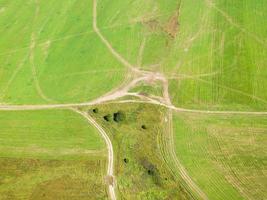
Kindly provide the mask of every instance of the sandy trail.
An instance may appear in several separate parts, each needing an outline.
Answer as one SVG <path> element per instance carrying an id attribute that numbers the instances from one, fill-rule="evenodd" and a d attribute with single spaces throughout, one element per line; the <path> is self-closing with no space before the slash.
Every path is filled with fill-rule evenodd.
<path id="1" fill-rule="evenodd" d="M 108 152 L 108 161 L 107 172 L 107 176 L 113 180 L 114 180 L 115 180 L 113 172 L 114 172 L 114 163 L 113 165 L 114 160 L 114 156 L 113 147 L 111 142 L 107 134 L 101 126 L 90 116 L 84 112 L 82 112 L 76 109 L 72 109 L 72 110 L 81 115 L 88 120 L 89 124 L 90 123 L 97 128 L 105 142 L 107 146 Z M 109 194 L 111 199 L 114 200 L 116 200 L 115 189 L 114 185 L 115 185 L 114 181 L 113 182 L 113 183 L 108 185 L 109 190 Z"/>

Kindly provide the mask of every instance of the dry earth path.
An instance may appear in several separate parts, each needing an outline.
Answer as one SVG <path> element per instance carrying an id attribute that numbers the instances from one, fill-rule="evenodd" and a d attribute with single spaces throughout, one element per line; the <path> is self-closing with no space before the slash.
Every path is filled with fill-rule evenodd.
<path id="1" fill-rule="evenodd" d="M 108 152 L 108 158 L 107 175 L 107 179 L 112 180 L 112 182 L 108 184 L 110 198 L 113 200 L 116 200 L 115 189 L 115 180 L 113 172 L 114 172 L 114 163 L 113 165 L 114 159 L 114 155 L 112 143 L 107 134 L 104 130 L 91 116 L 84 112 L 80 111 L 76 109 L 71 109 L 75 112 L 81 115 L 85 118 L 87 119 L 87 121 L 97 128 L 97 129 L 100 133 L 102 138 L 103 138 L 107 146 Z"/>

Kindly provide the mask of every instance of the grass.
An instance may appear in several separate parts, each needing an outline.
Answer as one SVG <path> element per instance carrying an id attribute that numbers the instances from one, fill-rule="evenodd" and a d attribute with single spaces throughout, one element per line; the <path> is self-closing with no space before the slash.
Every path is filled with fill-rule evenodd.
<path id="1" fill-rule="evenodd" d="M 46 111 L 4 111 L 0 112 L 0 122 L 1 150 L 0 157 L 31 157 L 47 159 L 56 159 L 60 158 L 73 159 L 90 155 L 90 151 L 94 152 L 94 151 L 98 152 L 104 148 L 104 143 L 100 137 L 96 129 L 90 126 L 87 121 L 77 114 L 73 113 L 72 111 L 62 110 L 51 111 L 50 109 Z M 100 155 L 104 153 L 100 151 Z"/>
<path id="2" fill-rule="evenodd" d="M 0 199 L 37 199 L 48 200 L 57 199 L 72 200 L 88 199 L 89 196 L 92 199 L 100 199 L 102 200 L 107 199 L 107 193 L 103 175 L 106 168 L 104 159 L 95 157 L 91 157 L 90 159 L 84 160 L 47 160 L 32 158 L 0 158 L 0 177 L 1 175 Z"/>
<path id="3" fill-rule="evenodd" d="M 137 65 L 145 69 L 156 69 L 150 65 L 153 65 L 161 63 L 165 54 L 169 51 L 170 45 L 169 45 L 172 41 L 164 29 L 170 18 L 175 12 L 179 4 L 179 1 L 155 1 L 151 0 L 145 1 L 138 0 L 133 2 L 120 0 L 112 3 L 106 0 L 98 2 L 98 26 L 105 36 L 116 50 L 135 66 Z M 111 30 L 104 30 L 103 28 L 108 26 L 113 27 Z"/>
<path id="4" fill-rule="evenodd" d="M 267 4 L 265 0 L 228 1 L 224 0 L 187 1 L 173 0 L 137 0 L 133 1 L 117 0 L 112 2 L 108 0 L 98 0 L 97 5 L 97 25 L 103 35 L 117 52 L 134 66 L 150 71 L 163 72 L 169 80 L 169 90 L 172 103 L 179 107 L 212 110 L 231 110 L 262 111 L 267 109 L 266 76 L 266 22 Z M 93 30 L 93 0 L 69 0 L 64 2 L 52 0 L 44 1 L 0 0 L 0 104 L 52 104 L 88 102 L 113 90 L 121 84 L 126 76 L 127 70 L 114 56 Z M 108 198 L 103 175 L 106 169 L 106 153 L 103 142 L 98 133 L 84 118 L 68 110 L 48 110 L 44 111 L 0 111 L 0 199 L 102 199 Z M 210 199 L 267 199 L 265 178 L 266 164 L 266 118 L 250 117 L 179 114 L 175 115 L 174 122 L 176 153 L 191 177 Z M 169 148 L 170 125 L 165 108 L 144 104 L 106 104 L 97 106 L 99 112 L 88 111 L 108 133 L 114 146 L 115 154 L 116 195 L 121 199 L 190 199 L 192 195 L 174 167 Z M 162 95 L 162 87 L 157 83 L 150 85 L 142 83 L 130 91 L 148 95 Z M 123 112 L 118 123 L 113 120 L 113 114 L 118 111 Z M 119 100 L 136 99 L 136 97 L 123 97 Z M 102 116 L 109 116 L 107 122 Z"/>
<path id="5" fill-rule="evenodd" d="M 115 172 L 117 187 L 117 193 L 118 199 L 188 199 L 189 195 L 185 188 L 184 188 L 181 180 L 175 176 L 166 161 L 168 157 L 162 157 L 163 150 L 161 144 L 161 137 L 167 137 L 163 133 L 167 125 L 164 120 L 165 110 L 153 105 L 139 104 L 111 104 L 97 106 L 99 113 L 95 113 L 91 110 L 96 107 L 88 108 L 90 113 L 107 132 L 112 141 L 115 155 Z M 119 111 L 123 114 L 122 121 L 116 122 L 113 119 L 113 114 Z M 103 117 L 110 114 L 109 121 L 106 121 Z M 145 125 L 143 129 L 141 125 Z"/>
<path id="6" fill-rule="evenodd" d="M 180 160 L 192 178 L 207 195 L 211 199 L 262 199 L 266 199 L 266 182 L 264 172 L 266 169 L 266 143 L 267 121 L 266 117 L 250 117 L 228 116 L 210 116 L 191 114 L 176 114 L 174 120 L 174 126 L 176 149 L 177 156 Z"/>
<path id="7" fill-rule="evenodd" d="M 1 184 L 0 189 L 0 199 L 84 199 L 88 199 L 89 195 L 94 199 L 107 199 L 106 185 L 104 179 L 104 175 L 106 172 L 106 152 L 104 149 L 104 143 L 100 137 L 96 129 L 90 126 L 87 121 L 77 114 L 67 110 L 48 110 L 44 111 L 4 111 L 0 112 L 0 138 L 1 142 L 0 149 L 0 180 Z"/>
<path id="8" fill-rule="evenodd" d="M 225 109 L 254 110 L 266 110 L 267 95 L 264 91 L 264 85 L 266 85 L 267 76 L 264 63 L 266 62 L 266 24 L 264 20 L 266 17 L 266 1 L 260 0 L 256 2 L 251 0 L 239 1 L 231 1 L 218 0 L 212 1 L 214 6 L 209 6 L 208 1 L 197 1 L 189 0 L 181 3 L 179 19 L 179 30 L 178 35 L 171 51 L 170 55 L 165 61 L 162 69 L 170 79 L 170 92 L 175 105 L 189 108 L 214 109 L 218 110 Z"/>
<path id="9" fill-rule="evenodd" d="M 159 96 L 163 96 L 163 89 L 161 83 L 157 83 L 157 82 L 152 85 L 149 85 L 143 82 L 141 82 L 141 84 L 137 86 L 130 90 L 130 92 L 134 92 L 141 93 L 141 94 L 150 96 L 151 95 Z"/>
<path id="10" fill-rule="evenodd" d="M 0 6 L 5 10 L 1 13 L 0 22 L 0 32 L 1 36 L 0 59 L 1 64 L 0 75 L 0 101 L 5 103 L 16 104 L 68 103 L 89 101 L 109 91 L 123 81 L 126 70 L 112 55 L 94 32 L 92 28 L 92 1 L 69 1 L 63 5 L 59 2 L 50 1 L 46 3 L 40 2 L 36 5 L 34 1 L 26 4 L 22 1 L 1 1 Z M 20 37 L 16 37 L 18 32 L 20 32 Z M 15 23 L 17 26 L 10 25 Z M 17 13 L 18 8 L 21 10 Z"/>

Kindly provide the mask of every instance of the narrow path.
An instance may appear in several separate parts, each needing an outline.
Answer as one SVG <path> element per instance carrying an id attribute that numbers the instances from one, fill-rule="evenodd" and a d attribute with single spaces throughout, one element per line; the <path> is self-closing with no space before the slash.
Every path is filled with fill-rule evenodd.
<path id="1" fill-rule="evenodd" d="M 39 96 L 44 100 L 48 102 L 54 102 L 44 94 L 39 83 L 38 77 L 35 64 L 34 59 L 35 40 L 35 35 L 36 34 L 32 33 L 31 41 L 30 54 L 30 61 L 31 65 L 32 75 L 34 82 L 36 90 Z"/>
<path id="2" fill-rule="evenodd" d="M 107 146 L 108 152 L 108 157 L 107 176 L 108 176 L 107 178 L 112 180 L 112 183 L 108 185 L 110 198 L 113 200 L 116 200 L 115 189 L 115 179 L 113 174 L 114 168 L 114 154 L 112 144 L 107 134 L 103 129 L 91 116 L 84 112 L 80 111 L 76 109 L 72 109 L 72 110 L 81 115 L 88 120 L 89 124 L 90 123 L 97 128 L 105 142 Z"/>
<path id="3" fill-rule="evenodd" d="M 181 163 L 176 154 L 175 149 L 174 139 L 173 128 L 173 120 L 172 111 L 170 110 L 168 110 L 169 125 L 170 139 L 168 143 L 170 156 L 171 156 L 177 168 L 178 169 L 179 169 L 180 174 L 183 179 L 189 187 L 189 188 L 193 189 L 198 196 L 202 199 L 204 200 L 208 200 L 208 198 L 207 196 L 198 186 L 192 179 L 188 174 L 186 169 L 185 168 Z"/>
<path id="4" fill-rule="evenodd" d="M 99 29 L 97 25 L 97 0 L 93 0 L 93 29 L 97 35 L 98 35 L 102 42 L 103 42 L 113 55 L 113 56 L 117 58 L 118 62 L 119 61 L 125 66 L 133 71 L 137 72 L 138 70 L 125 59 L 115 50 L 109 42 L 102 34 Z"/>
<path id="5" fill-rule="evenodd" d="M 36 35 L 33 29 L 31 36 L 31 39 L 29 53 L 29 58 L 31 66 L 33 80 L 34 80 L 35 87 L 38 94 L 42 99 L 48 102 L 54 102 L 44 94 L 39 83 L 38 77 L 35 64 L 35 55 L 36 39 Z M 35 1 L 36 6 L 35 17 L 34 15 L 33 24 L 37 23 L 36 22 L 36 20 L 40 11 L 40 4 L 38 0 Z"/>
<path id="6" fill-rule="evenodd" d="M 267 116 L 267 111 L 232 111 L 220 111 L 206 110 L 188 109 L 184 108 L 176 107 L 173 105 L 168 105 L 155 99 L 143 100 L 128 100 L 112 101 L 117 99 L 116 97 L 117 95 L 115 95 L 109 98 L 103 98 L 89 102 L 80 103 L 60 104 L 54 104 L 32 105 L 1 105 L 0 103 L 0 111 L 12 111 L 31 110 L 35 110 L 56 109 L 65 109 L 73 107 L 84 106 L 90 106 L 97 105 L 103 103 L 103 104 L 114 103 L 144 103 L 153 104 L 161 106 L 172 109 L 173 111 L 180 112 L 196 113 L 201 114 L 208 114 L 229 115 L 258 115 Z M 124 97 L 128 95 L 131 96 L 131 93 L 127 93 L 124 95 L 118 95 L 118 98 L 120 97 Z M 135 96 L 139 96 L 140 98 L 140 95 L 133 95 Z"/>

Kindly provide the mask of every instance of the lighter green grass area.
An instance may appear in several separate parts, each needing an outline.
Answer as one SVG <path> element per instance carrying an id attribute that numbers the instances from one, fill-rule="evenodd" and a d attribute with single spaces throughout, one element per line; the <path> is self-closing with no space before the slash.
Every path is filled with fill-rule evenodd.
<path id="1" fill-rule="evenodd" d="M 61 110 L 56 110 L 54 111 L 48 110 L 46 111 L 4 111 L 0 112 L 0 139 L 1 143 L 0 148 L 0 157 L 29 158 L 58 159 L 79 159 L 87 157 L 94 154 L 103 156 L 106 151 L 101 151 L 104 147 L 104 143 L 95 128 L 90 126 L 86 120 L 77 114 L 71 111 Z"/>
<path id="2" fill-rule="evenodd" d="M 213 109 L 260 110 L 267 109 L 267 94 L 265 90 L 267 83 L 266 58 L 267 50 L 267 26 L 266 22 L 267 12 L 267 2 L 264 0 L 255 1 L 251 0 L 237 1 L 214 0 L 212 1 L 200 1 L 188 0 L 181 3 L 179 22 L 179 32 L 170 56 L 164 61 L 163 69 L 170 79 L 170 91 L 174 105 L 193 108 Z M 213 2 L 212 6 L 207 2 Z"/>
<path id="3" fill-rule="evenodd" d="M 177 157 L 185 168 L 189 175 L 202 190 L 206 193 L 209 198 L 214 200 L 235 199 L 249 199 L 262 200 L 267 198 L 266 193 L 266 188 L 267 140 L 267 118 L 265 117 L 217 116 L 210 116 L 187 114 L 177 114 L 174 118 L 174 132 Z"/>
<path id="4" fill-rule="evenodd" d="M 144 1 L 140 0 L 136 1 L 130 1 L 120 0 L 111 2 L 107 0 L 98 1 L 98 25 L 105 36 L 116 50 L 133 65 L 147 69 L 152 70 L 156 69 L 150 65 L 159 64 L 163 60 L 164 56 L 168 52 L 170 39 L 167 34 L 163 29 L 169 19 L 174 13 L 178 9 L 179 1 L 165 0 L 156 1 L 150 0 Z M 150 26 L 151 22 L 156 22 L 156 26 L 155 29 Z M 102 30 L 106 27 L 114 27 L 110 30 Z"/>
<path id="5" fill-rule="evenodd" d="M 92 1 L 76 1 L 70 0 L 62 4 L 62 2 L 49 1 L 36 3 L 33 1 L 26 3 L 20 0 L 16 1 L 5 1 L 1 0 L 0 5 L 5 10 L 0 13 L 0 66 L 0 103 L 21 104 L 66 103 L 81 102 L 89 101 L 104 94 L 121 83 L 124 78 L 126 68 L 117 61 L 93 31 L 92 26 Z"/>

